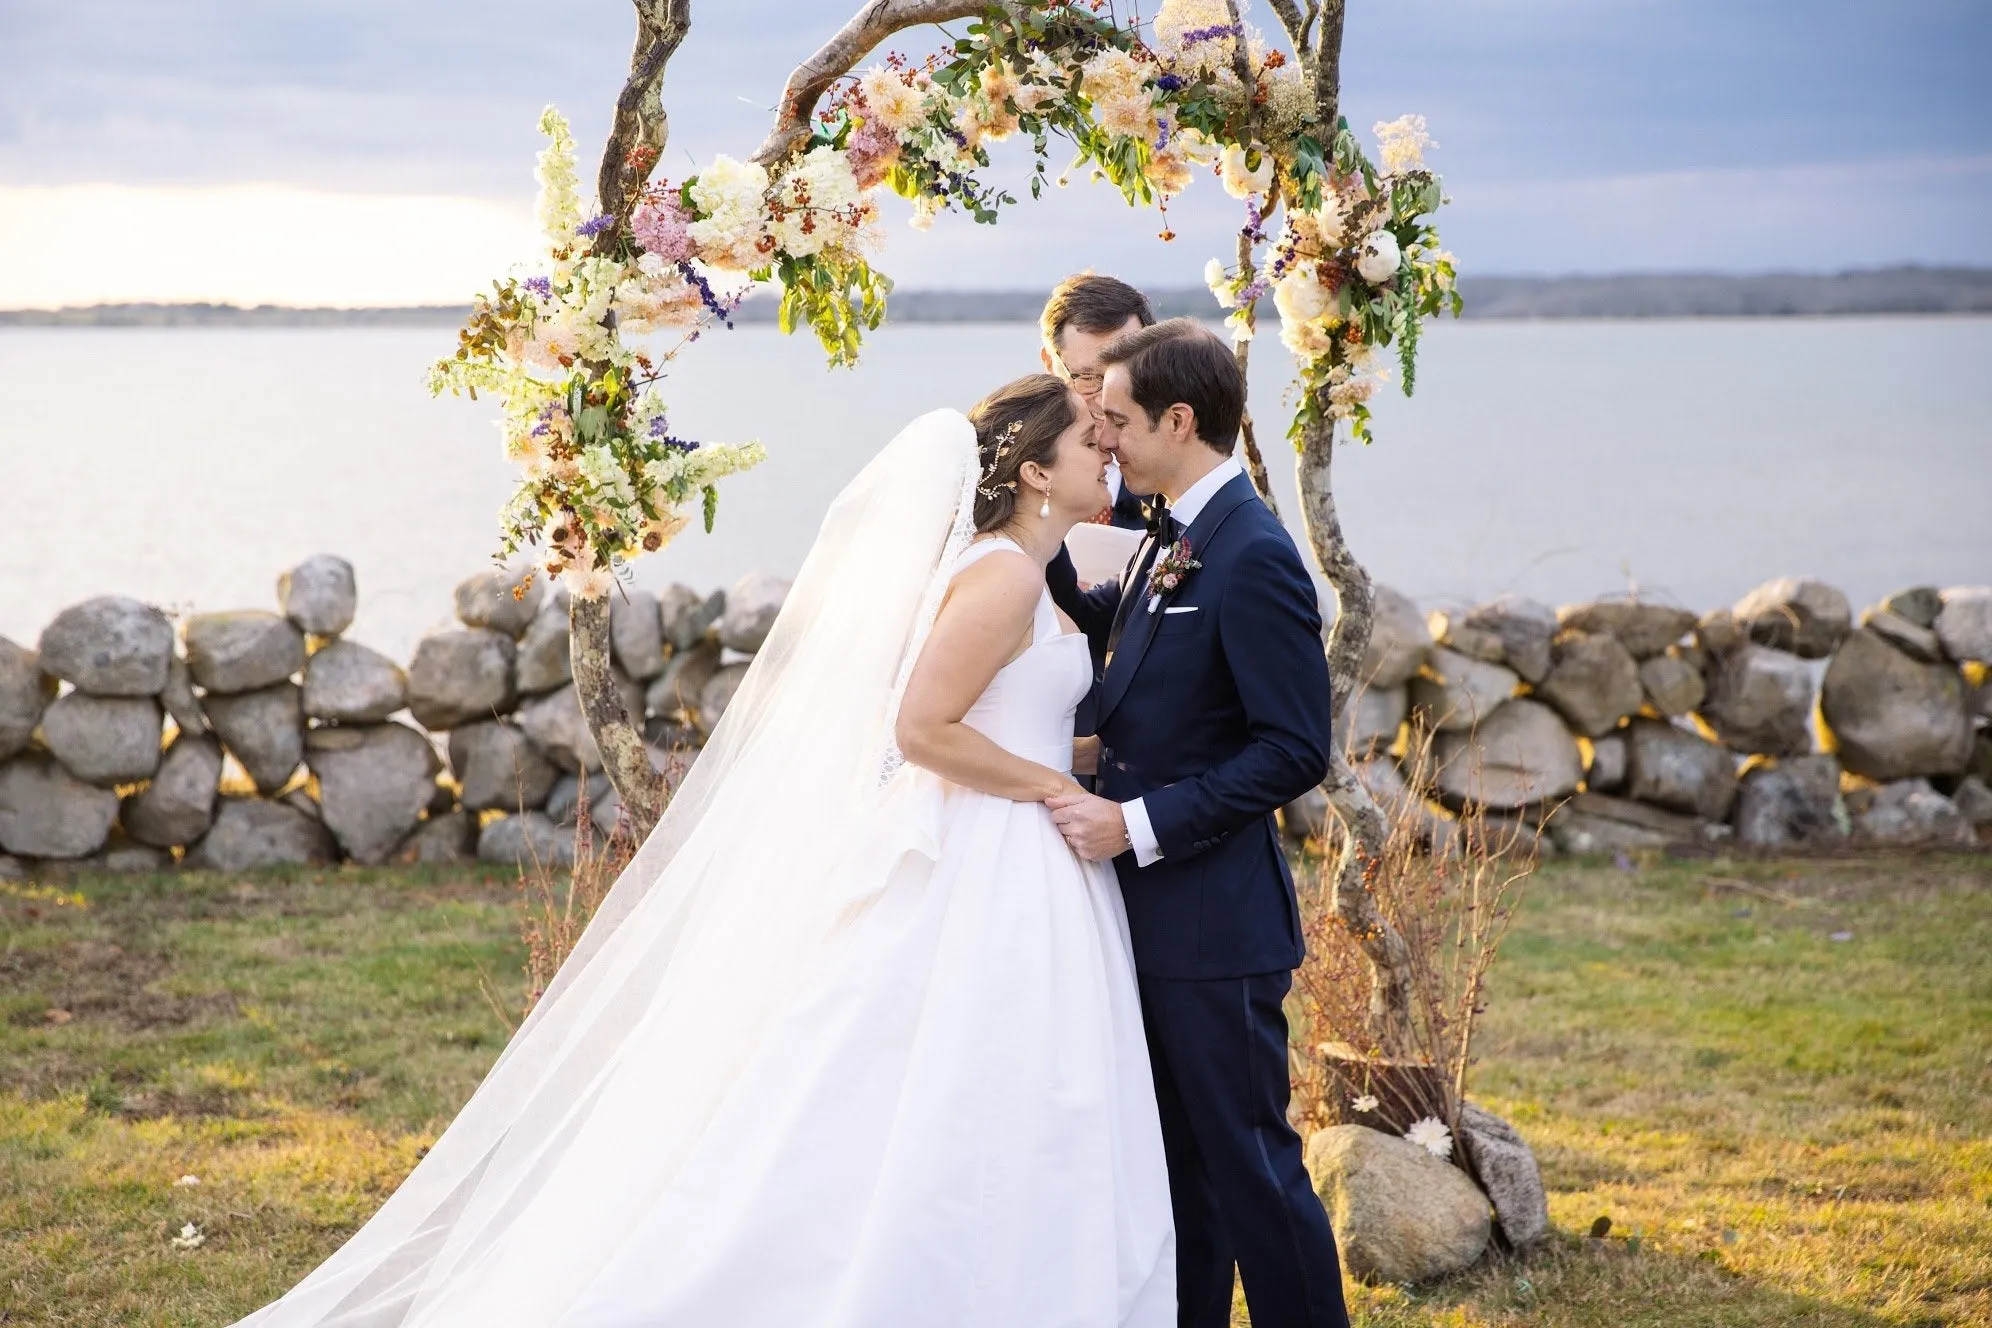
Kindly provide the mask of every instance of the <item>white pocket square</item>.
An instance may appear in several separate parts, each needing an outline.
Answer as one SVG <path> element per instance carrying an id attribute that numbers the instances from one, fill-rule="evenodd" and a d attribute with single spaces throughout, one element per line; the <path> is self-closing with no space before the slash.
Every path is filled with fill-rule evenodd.
<path id="1" fill-rule="evenodd" d="M 1199 611 L 1200 606 L 1176 606 L 1163 609 L 1164 615 L 1193 613 Z"/>

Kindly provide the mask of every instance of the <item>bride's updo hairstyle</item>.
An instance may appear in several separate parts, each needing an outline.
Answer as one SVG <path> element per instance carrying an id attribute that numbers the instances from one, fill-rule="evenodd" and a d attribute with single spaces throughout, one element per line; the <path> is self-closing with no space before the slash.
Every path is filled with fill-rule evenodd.
<path id="1" fill-rule="evenodd" d="M 969 411 L 968 418 L 976 431 L 981 470 L 973 512 L 974 525 L 979 534 L 995 531 L 1006 525 L 1016 512 L 1021 484 L 1018 472 L 1027 461 L 1049 469 L 1055 461 L 1058 439 L 1078 418 L 1069 384 L 1054 375 L 1041 373 L 1019 378 L 992 392 Z"/>

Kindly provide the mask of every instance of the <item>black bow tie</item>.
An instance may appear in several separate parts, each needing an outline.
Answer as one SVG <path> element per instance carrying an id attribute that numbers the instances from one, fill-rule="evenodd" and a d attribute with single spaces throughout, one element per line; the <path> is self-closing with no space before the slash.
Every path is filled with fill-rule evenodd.
<path id="1" fill-rule="evenodd" d="M 1159 496 L 1146 503 L 1147 531 L 1161 541 L 1166 541 L 1172 537 L 1176 524 L 1165 502 Z"/>

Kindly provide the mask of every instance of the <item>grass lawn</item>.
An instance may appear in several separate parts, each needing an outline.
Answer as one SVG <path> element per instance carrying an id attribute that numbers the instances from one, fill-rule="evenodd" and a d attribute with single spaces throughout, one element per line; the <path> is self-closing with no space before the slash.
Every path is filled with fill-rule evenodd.
<path id="1" fill-rule="evenodd" d="M 1556 862 L 1537 876 L 1497 974 L 1474 1095 L 1522 1129 L 1544 1165 L 1557 1235 L 1526 1257 L 1498 1257 L 1437 1288 L 1354 1288 L 1358 1322 L 1373 1325 L 1992 1325 L 1992 858 L 1932 857 L 1863 862 L 1653 864 L 1637 871 Z M 0 1325 L 221 1325 L 269 1300 L 339 1244 L 386 1195 L 474 1085 L 503 1042 L 520 983 L 511 880 L 502 874 L 345 870 L 256 877 L 85 878 L 40 888 L 0 885 Z M 175 1249 L 171 1239 L 190 1221 L 204 1234 L 198 1249 Z M 1585 1238 L 1598 1216 L 1613 1220 L 1605 1240 Z"/>

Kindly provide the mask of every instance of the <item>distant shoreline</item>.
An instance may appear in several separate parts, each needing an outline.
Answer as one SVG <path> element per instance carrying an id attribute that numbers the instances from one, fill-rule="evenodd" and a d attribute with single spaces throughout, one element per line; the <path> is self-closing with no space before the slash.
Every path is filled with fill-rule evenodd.
<path id="1" fill-rule="evenodd" d="M 1493 320 L 1790 317 L 1992 314 L 1992 268 L 1898 266 L 1830 274 L 1779 273 L 1741 276 L 1696 273 L 1547 277 L 1467 276 L 1460 280 L 1466 318 Z M 322 308 L 262 305 L 129 303 L 44 309 L 0 310 L 0 327 L 365 327 L 455 324 L 466 312 L 461 306 Z M 1042 305 L 1043 291 L 984 291 L 906 290 L 891 297 L 889 324 L 1034 322 Z M 1188 288 L 1151 291 L 1158 315 L 1215 317 L 1218 312 L 1207 290 Z M 734 316 L 742 324 L 770 324 L 776 320 L 773 300 L 753 297 Z"/>

